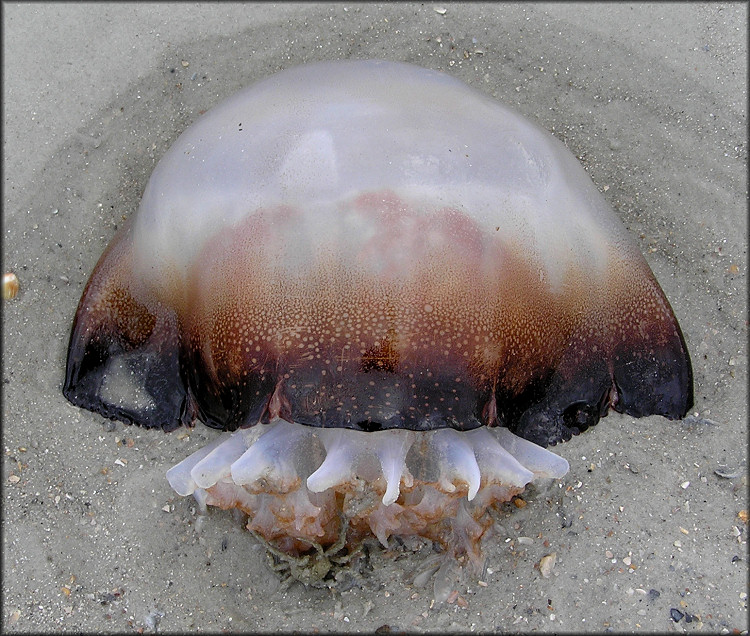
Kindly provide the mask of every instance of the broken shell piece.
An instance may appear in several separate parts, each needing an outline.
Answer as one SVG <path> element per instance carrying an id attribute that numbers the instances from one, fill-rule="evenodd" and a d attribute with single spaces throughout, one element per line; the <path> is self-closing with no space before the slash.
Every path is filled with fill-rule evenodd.
<path id="1" fill-rule="evenodd" d="M 4 273 L 3 280 L 2 291 L 4 300 L 7 300 L 15 298 L 20 288 L 20 284 L 16 275 L 12 272 Z"/>
<path id="2" fill-rule="evenodd" d="M 539 565 L 539 569 L 541 574 L 543 578 L 549 578 L 555 565 L 556 561 L 556 551 L 541 558 Z"/>

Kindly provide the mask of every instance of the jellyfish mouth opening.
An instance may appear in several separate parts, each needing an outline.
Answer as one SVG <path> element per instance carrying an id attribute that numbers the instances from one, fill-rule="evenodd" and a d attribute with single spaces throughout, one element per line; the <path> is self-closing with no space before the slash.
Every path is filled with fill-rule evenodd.
<path id="1" fill-rule="evenodd" d="M 564 477 L 570 467 L 565 459 L 500 427 L 481 427 L 466 432 L 445 428 L 430 431 L 390 430 L 366 432 L 337 428 L 317 428 L 277 419 L 270 423 L 226 433 L 167 471 L 168 482 L 180 496 L 193 495 L 203 511 L 207 505 L 238 509 L 250 516 L 247 526 L 291 554 L 303 553 L 312 542 L 325 546 L 338 542 L 342 525 L 347 526 L 347 539 L 352 545 L 373 534 L 386 547 L 390 536 L 420 535 L 479 561 L 479 541 L 490 523 L 485 512 L 490 506 L 510 500 L 535 479 Z"/>

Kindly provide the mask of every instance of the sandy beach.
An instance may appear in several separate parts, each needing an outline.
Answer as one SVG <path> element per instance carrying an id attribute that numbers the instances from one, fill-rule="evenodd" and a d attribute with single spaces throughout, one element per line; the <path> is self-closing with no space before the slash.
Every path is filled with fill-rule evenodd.
<path id="1" fill-rule="evenodd" d="M 2 627 L 5 632 L 248 632 L 607 631 L 747 633 L 747 508 L 747 7 L 745 3 L 294 4 L 8 3 L 3 5 L 3 271 L 17 274 L 21 292 L 3 303 Z M 483 545 L 489 568 L 447 603 L 434 603 L 432 583 L 417 576 L 429 550 L 417 541 L 393 541 L 388 551 L 371 544 L 365 561 L 335 590 L 280 585 L 263 549 L 230 513 L 214 510 L 200 518 L 194 502 L 171 491 L 165 471 L 217 435 L 204 427 L 168 434 L 123 426 L 70 405 L 61 392 L 70 327 L 81 292 L 97 260 L 123 221 L 135 211 L 151 171 L 179 134 L 206 110 L 243 87 L 282 69 L 316 60 L 396 59 L 445 72 L 508 104 L 561 139 L 571 149 L 635 238 L 675 310 L 691 354 L 695 377 L 695 406 L 682 422 L 610 414 L 594 428 L 554 449 L 571 463 L 565 479 L 526 491 L 526 507 L 503 506 Z"/>

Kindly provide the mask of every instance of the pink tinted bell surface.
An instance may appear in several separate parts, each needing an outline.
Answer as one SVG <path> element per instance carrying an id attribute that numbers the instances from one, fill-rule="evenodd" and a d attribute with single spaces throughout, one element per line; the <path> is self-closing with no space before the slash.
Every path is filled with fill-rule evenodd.
<path id="1" fill-rule="evenodd" d="M 499 422 L 542 444 L 557 441 L 597 421 L 610 405 L 634 415 L 660 413 L 672 418 L 684 415 L 691 401 L 691 371 L 684 342 L 669 305 L 638 249 L 571 153 L 557 140 L 511 110 L 447 75 L 404 64 L 365 61 L 322 63 L 284 71 L 243 90 L 205 114 L 179 138 L 154 170 L 138 211 L 103 256 L 82 299 L 72 336 L 65 391 L 72 401 L 112 417 L 169 430 L 197 415 L 210 425 L 229 429 L 278 416 L 316 426 L 429 429 L 446 426 L 462 429 Z"/>

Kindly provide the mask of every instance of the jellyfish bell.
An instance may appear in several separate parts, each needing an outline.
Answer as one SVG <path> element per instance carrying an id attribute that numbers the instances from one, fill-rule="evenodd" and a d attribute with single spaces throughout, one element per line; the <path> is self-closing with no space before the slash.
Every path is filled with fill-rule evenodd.
<path id="1" fill-rule="evenodd" d="M 692 370 L 685 342 L 669 303 L 635 243 L 572 154 L 551 135 L 503 105 L 447 75 L 406 64 L 378 61 L 323 62 L 286 70 L 250 86 L 206 112 L 178 138 L 153 171 L 138 210 L 114 238 L 94 270 L 78 306 L 70 340 L 64 394 L 72 403 L 123 422 L 168 431 L 200 421 L 227 432 L 168 471 L 168 480 L 179 495 L 193 495 L 202 504 L 247 512 L 248 527 L 290 555 L 340 543 L 342 528 L 351 546 L 372 534 L 386 545 L 390 536 L 416 534 L 442 543 L 450 551 L 480 561 L 479 543 L 488 523 L 487 508 L 510 499 L 535 478 L 564 476 L 568 462 L 546 449 L 597 423 L 609 408 L 635 416 L 683 417 L 692 404 Z"/>

